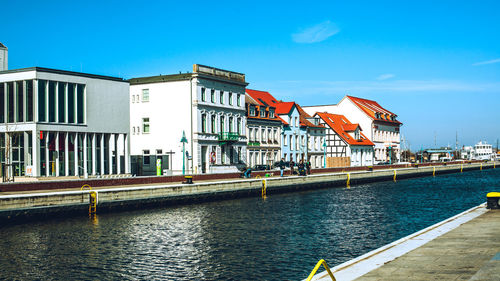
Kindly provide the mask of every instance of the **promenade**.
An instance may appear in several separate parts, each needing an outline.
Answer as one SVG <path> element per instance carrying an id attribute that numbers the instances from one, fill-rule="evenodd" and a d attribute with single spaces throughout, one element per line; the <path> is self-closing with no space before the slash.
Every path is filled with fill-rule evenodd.
<path id="1" fill-rule="evenodd" d="M 500 280 L 500 210 L 490 210 L 482 215 L 437 238 L 418 248 L 355 280 L 364 281 L 387 280 Z"/>
<path id="2" fill-rule="evenodd" d="M 392 243 L 353 260 L 332 268 L 333 273 L 337 281 L 353 280 L 364 281 L 389 280 L 500 280 L 500 210 L 488 210 L 482 205 L 447 220 Z M 314 280 L 331 280 L 327 273 L 323 272 L 315 276 Z"/>

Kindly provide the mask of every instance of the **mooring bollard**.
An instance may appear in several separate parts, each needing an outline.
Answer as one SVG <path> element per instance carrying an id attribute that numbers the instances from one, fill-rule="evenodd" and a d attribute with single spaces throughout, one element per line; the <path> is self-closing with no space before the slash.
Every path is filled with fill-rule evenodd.
<path id="1" fill-rule="evenodd" d="M 186 176 L 184 177 L 186 181 L 182 183 L 185 184 L 193 184 L 193 177 L 191 176 Z"/>
<path id="2" fill-rule="evenodd" d="M 93 215 L 96 214 L 96 210 L 98 199 L 98 195 L 97 191 L 90 191 L 89 194 L 89 215 Z"/>
<path id="3" fill-rule="evenodd" d="M 491 192 L 487 194 L 487 209 L 500 209 L 500 192 Z"/>

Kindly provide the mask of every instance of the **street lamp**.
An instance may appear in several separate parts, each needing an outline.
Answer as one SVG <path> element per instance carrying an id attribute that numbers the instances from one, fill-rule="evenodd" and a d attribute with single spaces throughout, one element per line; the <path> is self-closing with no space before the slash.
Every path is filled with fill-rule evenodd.
<path id="1" fill-rule="evenodd" d="M 326 167 L 326 149 L 327 145 L 326 143 L 326 139 L 325 137 L 322 147 L 323 145 L 324 153 L 324 161 L 323 165 L 325 169 Z"/>
<path id="2" fill-rule="evenodd" d="M 185 131 L 183 131 L 183 136 L 182 134 L 181 142 L 183 146 L 182 161 L 182 174 L 185 175 L 185 144 L 188 143 L 187 139 L 185 135 Z"/>

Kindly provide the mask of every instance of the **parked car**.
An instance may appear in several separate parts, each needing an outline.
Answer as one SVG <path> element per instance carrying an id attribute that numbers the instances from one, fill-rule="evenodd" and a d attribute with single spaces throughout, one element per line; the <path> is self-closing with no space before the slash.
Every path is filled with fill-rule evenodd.
<path id="1" fill-rule="evenodd" d="M 392 164 L 388 161 L 383 161 L 385 162 L 379 162 L 375 165 L 388 165 Z"/>

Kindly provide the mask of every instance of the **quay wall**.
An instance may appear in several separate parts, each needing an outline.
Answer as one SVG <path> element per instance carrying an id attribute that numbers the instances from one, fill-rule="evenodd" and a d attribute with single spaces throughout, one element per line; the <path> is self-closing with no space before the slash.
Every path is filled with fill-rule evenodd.
<path id="1" fill-rule="evenodd" d="M 365 171 L 346 171 L 342 172 L 309 175 L 304 177 L 300 176 L 274 177 L 254 179 L 237 179 L 230 181 L 217 181 L 188 184 L 162 184 L 146 186 L 132 186 L 108 188 L 94 190 L 98 195 L 97 213 L 110 211 L 135 209 L 174 204 L 193 203 L 202 201 L 253 196 L 260 196 L 265 182 L 267 195 L 300 190 L 334 187 L 346 187 L 348 179 L 351 185 L 370 182 L 394 180 L 395 175 L 396 180 L 415 177 L 432 176 L 435 170 L 435 175 L 473 170 L 495 168 L 496 164 L 492 163 L 473 163 L 465 165 L 428 166 L 415 168 L 406 168 Z M 32 219 L 42 217 L 67 216 L 71 214 L 77 214 L 84 215 L 88 213 L 89 203 L 89 190 L 76 190 L 72 191 L 52 191 L 40 193 L 31 193 L 4 195 L 0 195 L 0 222 Z"/>

